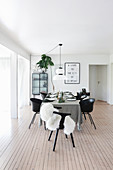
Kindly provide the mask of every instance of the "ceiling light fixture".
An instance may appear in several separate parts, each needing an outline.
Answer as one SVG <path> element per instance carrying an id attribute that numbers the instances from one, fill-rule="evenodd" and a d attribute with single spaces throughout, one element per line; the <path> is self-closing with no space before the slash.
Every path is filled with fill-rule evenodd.
<path id="1" fill-rule="evenodd" d="M 64 70 L 61 65 L 61 48 L 62 44 L 59 44 L 60 50 L 60 65 L 58 69 L 56 70 L 56 74 L 53 78 L 53 80 L 66 80 L 66 76 L 64 74 Z"/>

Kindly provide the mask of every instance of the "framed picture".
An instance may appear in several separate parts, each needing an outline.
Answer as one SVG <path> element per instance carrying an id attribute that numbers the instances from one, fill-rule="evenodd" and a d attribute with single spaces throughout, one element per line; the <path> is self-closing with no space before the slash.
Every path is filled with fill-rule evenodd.
<path id="1" fill-rule="evenodd" d="M 68 62 L 64 64 L 65 72 L 65 74 L 67 78 L 64 82 L 66 83 L 64 84 L 79 84 L 80 82 L 80 63 L 74 62 Z"/>

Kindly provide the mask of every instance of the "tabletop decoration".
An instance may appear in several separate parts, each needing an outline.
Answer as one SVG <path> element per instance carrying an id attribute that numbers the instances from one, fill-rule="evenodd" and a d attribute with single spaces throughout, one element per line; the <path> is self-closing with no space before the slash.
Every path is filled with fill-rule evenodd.
<path id="1" fill-rule="evenodd" d="M 64 103 L 65 101 L 64 97 L 64 93 L 63 92 L 59 92 L 61 93 L 58 93 L 58 98 L 57 96 L 58 102 L 59 103 Z"/>

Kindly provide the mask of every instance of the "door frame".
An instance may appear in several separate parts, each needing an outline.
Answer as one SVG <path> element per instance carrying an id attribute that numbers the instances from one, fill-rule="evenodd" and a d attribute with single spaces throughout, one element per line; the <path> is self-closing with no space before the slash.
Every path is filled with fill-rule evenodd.
<path id="1" fill-rule="evenodd" d="M 90 72 L 90 68 L 89 67 L 92 66 L 106 66 L 107 68 L 107 80 L 108 78 L 108 64 L 102 64 L 98 63 L 100 64 L 94 63 L 96 64 L 92 63 L 94 64 L 88 64 L 88 88 L 89 90 L 90 85 L 89 76 Z M 107 94 L 108 92 L 108 80 L 107 82 Z M 108 94 L 107 96 L 107 102 L 108 100 Z"/>

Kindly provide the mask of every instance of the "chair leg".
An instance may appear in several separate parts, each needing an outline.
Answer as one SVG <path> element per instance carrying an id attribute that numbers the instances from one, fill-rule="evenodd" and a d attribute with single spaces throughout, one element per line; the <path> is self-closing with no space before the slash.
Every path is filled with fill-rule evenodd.
<path id="1" fill-rule="evenodd" d="M 33 124 L 37 113 L 35 113 L 33 117 L 29 126 L 29 130 L 31 126 L 31 124 Z"/>
<path id="2" fill-rule="evenodd" d="M 32 122 L 31 122 L 29 126 L 29 130 L 30 129 Z"/>
<path id="3" fill-rule="evenodd" d="M 92 125 L 92 122 L 93 124 L 91 117 L 89 113 L 87 113 L 89 117 L 89 119 Z"/>
<path id="4" fill-rule="evenodd" d="M 96 128 L 96 126 L 93 119 L 91 115 L 90 116 L 92 120 L 92 124 L 93 123 L 95 130 Z"/>
<path id="5" fill-rule="evenodd" d="M 44 120 L 44 128 L 46 131 L 46 122 Z"/>
<path id="6" fill-rule="evenodd" d="M 74 148 L 75 146 L 74 141 L 72 133 L 70 134 L 73 146 Z"/>
<path id="7" fill-rule="evenodd" d="M 55 151 L 55 148 L 57 140 L 59 129 L 58 130 L 57 128 L 56 133 L 55 139 L 53 147 L 53 151 Z"/>
<path id="8" fill-rule="evenodd" d="M 50 141 L 53 131 L 51 131 L 49 136 L 48 141 Z"/>
<path id="9" fill-rule="evenodd" d="M 66 139 L 68 139 L 68 136 L 65 134 Z"/>
<path id="10" fill-rule="evenodd" d="M 96 128 L 96 126 L 93 119 L 91 115 L 89 113 L 89 116 L 93 125 L 94 125 L 95 130 Z"/>
<path id="11" fill-rule="evenodd" d="M 86 120 L 86 117 L 85 112 L 83 112 L 85 120 Z"/>

